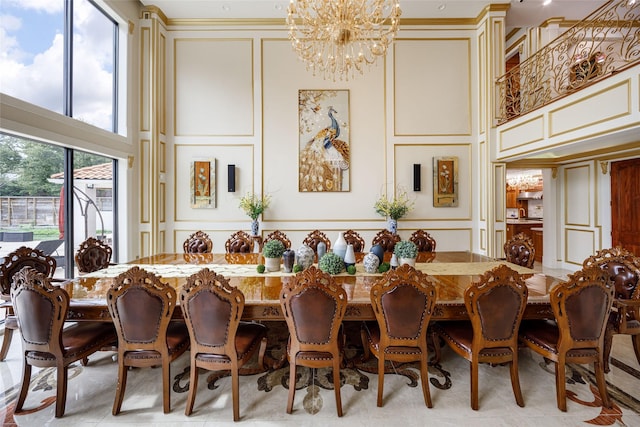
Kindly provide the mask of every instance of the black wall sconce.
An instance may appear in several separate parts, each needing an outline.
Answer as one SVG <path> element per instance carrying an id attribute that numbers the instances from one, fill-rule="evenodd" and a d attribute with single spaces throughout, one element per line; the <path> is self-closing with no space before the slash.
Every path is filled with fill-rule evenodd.
<path id="1" fill-rule="evenodd" d="M 413 164 L 413 191 L 421 191 L 421 164 Z"/>
<path id="2" fill-rule="evenodd" d="M 228 167 L 228 192 L 235 192 L 236 183 L 235 172 L 235 164 L 229 164 Z"/>

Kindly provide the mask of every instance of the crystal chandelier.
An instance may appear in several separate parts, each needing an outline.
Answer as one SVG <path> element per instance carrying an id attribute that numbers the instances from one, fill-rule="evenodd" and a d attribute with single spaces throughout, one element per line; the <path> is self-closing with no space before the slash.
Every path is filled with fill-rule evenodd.
<path id="1" fill-rule="evenodd" d="M 365 65 L 373 65 L 378 57 L 385 56 L 398 31 L 401 10 L 397 0 L 291 0 L 288 10 L 287 23 L 289 30 L 289 38 L 292 42 L 293 48 L 300 58 L 305 62 L 307 70 L 311 69 L 314 75 L 319 72 L 324 78 L 348 80 L 354 76 L 356 69 L 361 75 Z"/>

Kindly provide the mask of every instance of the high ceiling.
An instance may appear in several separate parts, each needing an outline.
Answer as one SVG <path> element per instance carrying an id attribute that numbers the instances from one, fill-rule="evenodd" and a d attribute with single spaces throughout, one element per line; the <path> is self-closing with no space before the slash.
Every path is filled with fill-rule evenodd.
<path id="1" fill-rule="evenodd" d="M 544 6 L 542 0 L 400 0 L 404 18 L 475 18 L 489 4 L 510 4 L 506 21 L 507 33 L 514 28 L 538 26 L 549 18 L 558 17 L 570 20 L 580 20 L 604 4 L 606 0 L 553 0 L 550 5 Z M 214 18 L 285 18 L 289 0 L 139 0 L 144 5 L 154 5 L 160 8 L 169 19 Z"/>

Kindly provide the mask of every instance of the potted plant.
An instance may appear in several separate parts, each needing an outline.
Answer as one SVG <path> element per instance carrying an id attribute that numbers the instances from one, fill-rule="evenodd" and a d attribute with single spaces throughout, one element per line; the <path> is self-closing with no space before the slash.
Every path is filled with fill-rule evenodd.
<path id="1" fill-rule="evenodd" d="M 251 232 L 253 236 L 258 236 L 259 227 L 258 218 L 270 204 L 272 196 L 268 195 L 259 196 L 254 193 L 248 193 L 240 198 L 239 207 L 252 219 Z"/>
<path id="2" fill-rule="evenodd" d="M 269 241 L 264 244 L 263 249 L 263 255 L 265 259 L 265 264 L 267 271 L 279 271 L 280 267 L 280 260 L 286 248 L 280 240 L 275 239 Z"/>
<path id="3" fill-rule="evenodd" d="M 416 244 L 410 241 L 399 241 L 394 247 L 394 253 L 398 259 L 399 265 L 406 264 L 413 266 L 415 266 L 415 261 L 418 254 L 418 249 Z"/>
<path id="4" fill-rule="evenodd" d="M 407 191 L 396 191 L 396 195 L 390 201 L 386 196 L 382 196 L 374 203 L 374 208 L 378 214 L 388 219 L 388 228 L 393 234 L 397 234 L 397 220 L 402 218 L 408 214 L 413 208 L 414 202 L 410 200 L 406 192 Z"/>
<path id="5" fill-rule="evenodd" d="M 342 272 L 345 267 L 344 261 L 338 254 L 331 252 L 327 252 L 319 261 L 318 266 L 321 271 L 328 273 L 332 275 L 338 274 Z"/>

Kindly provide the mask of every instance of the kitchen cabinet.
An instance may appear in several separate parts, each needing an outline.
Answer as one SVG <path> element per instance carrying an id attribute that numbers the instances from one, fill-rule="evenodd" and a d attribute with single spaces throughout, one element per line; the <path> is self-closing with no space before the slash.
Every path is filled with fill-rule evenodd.
<path id="1" fill-rule="evenodd" d="M 517 199 L 518 191 L 518 190 L 514 189 L 507 189 L 506 194 L 506 207 L 509 208 L 519 208 Z"/>
<path id="2" fill-rule="evenodd" d="M 533 235 L 533 240 L 535 251 L 535 262 L 542 263 L 543 255 L 543 227 L 531 227 L 531 231 Z"/>

